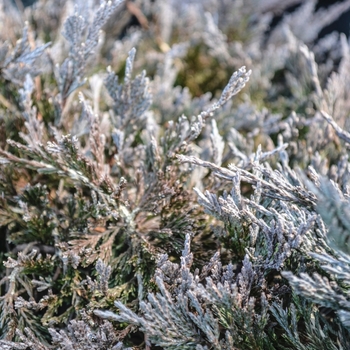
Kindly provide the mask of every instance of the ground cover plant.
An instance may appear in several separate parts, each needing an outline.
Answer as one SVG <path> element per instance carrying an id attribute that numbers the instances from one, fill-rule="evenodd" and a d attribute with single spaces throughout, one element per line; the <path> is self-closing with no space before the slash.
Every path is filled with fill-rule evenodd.
<path id="1" fill-rule="evenodd" d="M 277 349 L 319 350 L 350 349 L 350 175 L 349 171 L 350 43 L 344 34 L 332 33 L 319 39 L 320 31 L 350 8 L 350 0 L 335 4 L 326 9 L 318 8 L 315 0 L 262 0 L 105 1 L 41 0 L 26 8 L 4 0 L 0 4 L 0 349 L 23 349 L 115 349 Z"/>

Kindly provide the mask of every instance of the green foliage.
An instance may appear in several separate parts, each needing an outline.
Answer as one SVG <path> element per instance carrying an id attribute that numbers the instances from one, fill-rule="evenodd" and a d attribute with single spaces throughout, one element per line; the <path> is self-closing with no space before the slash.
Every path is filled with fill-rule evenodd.
<path id="1" fill-rule="evenodd" d="M 23 12 L 7 1 L 0 2 L 0 260 L 0 348 L 33 350 L 182 349 L 210 350 L 349 349 L 350 330 L 349 185 L 349 121 L 350 45 L 344 36 L 332 35 L 317 41 L 318 32 L 348 8 L 348 3 L 333 5 L 324 14 L 314 1 L 161 1 L 105 1 L 39 0 Z M 296 2 L 300 4 L 273 28 L 268 28 L 274 17 Z M 140 27 L 128 27 L 133 15 Z"/>

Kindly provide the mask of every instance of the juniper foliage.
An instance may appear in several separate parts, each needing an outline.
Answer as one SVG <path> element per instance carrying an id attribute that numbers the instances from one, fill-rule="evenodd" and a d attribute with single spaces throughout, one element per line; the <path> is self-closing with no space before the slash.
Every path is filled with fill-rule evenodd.
<path id="1" fill-rule="evenodd" d="M 350 7 L 349 0 L 332 6 L 325 11 L 317 8 L 316 0 L 214 1 L 210 0 L 156 1 L 39 0 L 24 10 L 5 0 L 0 2 L 0 257 L 0 347 L 5 350 L 22 349 L 149 349 L 267 349 L 350 349 L 350 281 L 349 124 L 350 44 L 346 36 L 333 33 L 317 41 L 320 31 Z M 290 9 L 272 29 L 272 19 Z M 138 27 L 128 26 L 132 17 L 138 21 Z"/>

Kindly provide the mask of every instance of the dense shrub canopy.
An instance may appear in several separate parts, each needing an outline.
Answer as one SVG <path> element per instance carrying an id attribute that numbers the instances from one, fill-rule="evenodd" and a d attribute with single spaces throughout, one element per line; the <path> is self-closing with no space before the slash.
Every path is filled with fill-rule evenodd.
<path id="1" fill-rule="evenodd" d="M 221 349 L 276 349 L 321 350 L 350 349 L 350 177 L 349 168 L 350 44 L 346 36 L 332 33 L 318 40 L 319 33 L 350 7 L 350 0 L 317 10 L 315 0 L 211 0 L 153 1 L 41 0 L 24 9 L 4 0 L 0 1 L 0 255 L 0 348 L 44 350 L 53 349 Z M 270 26 L 275 16 L 282 16 L 275 26 Z"/>

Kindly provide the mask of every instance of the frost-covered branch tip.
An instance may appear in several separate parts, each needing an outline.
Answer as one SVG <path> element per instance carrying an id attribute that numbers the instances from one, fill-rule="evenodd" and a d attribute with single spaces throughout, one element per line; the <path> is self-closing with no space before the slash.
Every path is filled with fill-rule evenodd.
<path id="1" fill-rule="evenodd" d="M 247 71 L 245 66 L 242 66 L 239 70 L 233 73 L 227 85 L 223 91 L 221 96 L 218 102 L 214 105 L 214 109 L 218 108 L 222 106 L 235 95 L 243 89 L 248 81 L 251 74 L 251 70 Z"/>

